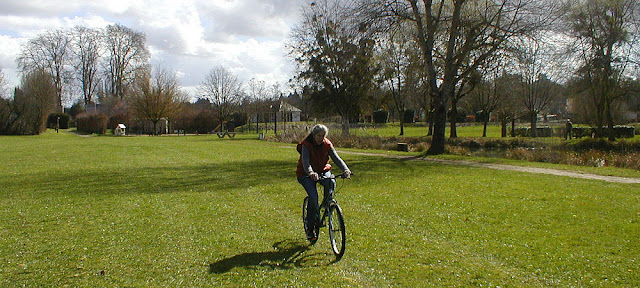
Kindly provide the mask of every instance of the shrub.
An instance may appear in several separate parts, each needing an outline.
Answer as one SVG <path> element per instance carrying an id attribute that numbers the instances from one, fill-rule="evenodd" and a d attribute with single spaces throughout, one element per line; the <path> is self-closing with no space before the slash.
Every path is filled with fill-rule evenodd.
<path id="1" fill-rule="evenodd" d="M 415 115 L 415 114 L 414 110 L 408 109 L 410 110 L 405 110 L 403 116 L 403 122 L 406 123 L 414 123 Z"/>
<path id="2" fill-rule="evenodd" d="M 617 138 L 633 138 L 635 135 L 635 127 L 631 126 L 614 126 L 614 131 L 616 139 Z"/>
<path id="3" fill-rule="evenodd" d="M 388 122 L 389 112 L 385 110 L 377 110 L 373 112 L 374 123 L 386 123 Z"/>
<path id="4" fill-rule="evenodd" d="M 536 136 L 539 137 L 549 137 L 553 136 L 553 128 L 545 126 L 541 126 L 543 127 L 537 127 L 536 130 Z M 518 137 L 532 137 L 531 128 L 529 127 L 516 127 L 515 130 L 515 135 L 511 135 L 513 136 Z"/>
<path id="5" fill-rule="evenodd" d="M 192 122 L 192 129 L 201 134 L 206 134 L 212 131 L 219 125 L 219 121 L 209 112 L 205 110 L 201 110 L 193 119 Z"/>
<path id="6" fill-rule="evenodd" d="M 59 123 L 59 129 L 68 129 L 69 127 L 70 120 L 70 116 L 69 114 L 61 113 L 53 113 L 48 116 L 47 121 L 47 127 L 51 128 L 55 128 L 57 123 L 58 125 Z"/>
<path id="7" fill-rule="evenodd" d="M 572 137 L 577 138 L 587 137 L 591 137 L 594 131 L 591 127 L 573 127 L 572 130 Z"/>
<path id="8" fill-rule="evenodd" d="M 105 134 L 106 132 L 109 119 L 106 115 L 100 112 L 86 112 L 77 116 L 77 122 L 78 130 L 87 133 Z"/>

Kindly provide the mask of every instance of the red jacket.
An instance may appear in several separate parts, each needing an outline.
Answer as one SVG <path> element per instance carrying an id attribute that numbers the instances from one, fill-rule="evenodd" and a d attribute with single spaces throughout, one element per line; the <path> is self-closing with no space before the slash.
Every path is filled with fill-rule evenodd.
<path id="1" fill-rule="evenodd" d="M 301 154 L 303 145 L 304 145 L 309 152 L 310 156 L 310 164 L 314 172 L 321 174 L 323 172 L 329 171 L 332 167 L 329 163 L 329 152 L 333 147 L 333 143 L 328 139 L 326 137 L 321 145 L 316 145 L 311 141 L 307 138 L 301 142 L 297 146 L 297 151 Z M 299 177 L 307 175 L 302 162 L 302 155 L 300 155 L 297 167 L 296 175 Z"/>

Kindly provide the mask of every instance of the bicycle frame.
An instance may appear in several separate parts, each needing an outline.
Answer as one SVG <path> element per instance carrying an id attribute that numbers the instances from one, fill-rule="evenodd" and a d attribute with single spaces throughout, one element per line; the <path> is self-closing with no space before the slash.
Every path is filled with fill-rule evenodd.
<path id="1" fill-rule="evenodd" d="M 323 193 L 324 196 L 322 202 L 318 208 L 318 217 L 316 218 L 315 231 L 316 235 L 318 233 L 320 228 L 328 226 L 331 245 L 335 255 L 340 259 L 344 253 L 346 237 L 345 230 L 344 220 L 341 208 L 339 207 L 338 202 L 334 199 L 332 194 Z M 305 226 L 305 230 L 307 229 L 306 218 L 306 214 L 309 196 L 303 202 L 303 221 Z M 328 177 L 321 177 L 319 180 L 327 179 L 348 178 L 344 173 L 336 176 L 332 175 Z M 312 245 L 316 242 L 317 238 L 310 240 Z M 334 193 L 338 190 L 337 188 Z"/>

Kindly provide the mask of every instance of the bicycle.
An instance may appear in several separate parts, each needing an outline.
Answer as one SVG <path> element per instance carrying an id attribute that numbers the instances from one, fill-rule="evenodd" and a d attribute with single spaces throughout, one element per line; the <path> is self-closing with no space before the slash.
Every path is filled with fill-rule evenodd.
<path id="1" fill-rule="evenodd" d="M 344 255 L 346 242 L 346 235 L 343 212 L 337 202 L 331 194 L 329 199 L 323 199 L 322 203 L 319 207 L 319 211 L 322 217 L 316 219 L 317 221 L 314 226 L 315 234 L 319 235 L 320 228 L 328 225 L 330 240 L 333 251 L 339 260 Z M 304 225 L 305 233 L 308 229 L 306 221 L 309 196 L 306 196 L 303 201 L 302 212 L 303 225 Z M 344 173 L 337 175 L 332 175 L 328 177 L 322 177 L 318 180 L 328 179 L 347 178 Z M 316 244 L 317 238 L 310 240 L 311 245 Z M 339 189 L 336 189 L 333 194 L 335 194 Z"/>

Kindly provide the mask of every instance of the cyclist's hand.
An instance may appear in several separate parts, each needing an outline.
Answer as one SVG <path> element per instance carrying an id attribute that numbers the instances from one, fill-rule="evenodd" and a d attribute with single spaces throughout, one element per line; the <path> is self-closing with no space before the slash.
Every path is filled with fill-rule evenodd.
<path id="1" fill-rule="evenodd" d="M 350 179 L 350 178 L 352 174 L 350 170 L 347 170 L 343 172 L 344 177 L 348 179 Z"/>
<path id="2" fill-rule="evenodd" d="M 310 173 L 309 175 L 312 180 L 317 182 L 319 179 L 319 175 L 315 172 Z"/>

